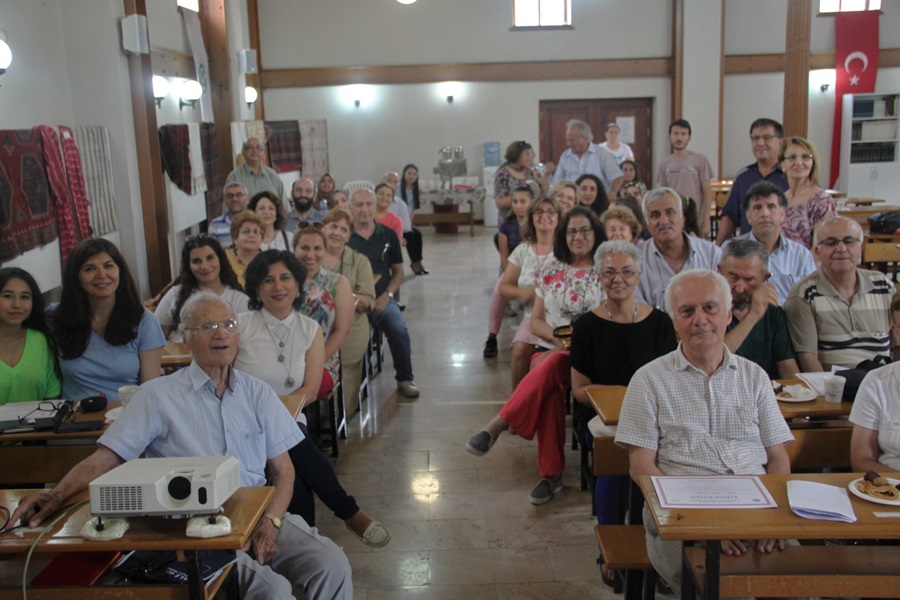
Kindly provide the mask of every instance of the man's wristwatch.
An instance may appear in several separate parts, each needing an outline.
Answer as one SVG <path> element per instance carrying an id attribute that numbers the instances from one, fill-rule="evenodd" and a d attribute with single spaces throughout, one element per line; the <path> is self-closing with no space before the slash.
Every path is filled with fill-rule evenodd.
<path id="1" fill-rule="evenodd" d="M 264 517 L 269 519 L 278 530 L 282 527 L 282 519 L 270 512 L 264 513 Z"/>

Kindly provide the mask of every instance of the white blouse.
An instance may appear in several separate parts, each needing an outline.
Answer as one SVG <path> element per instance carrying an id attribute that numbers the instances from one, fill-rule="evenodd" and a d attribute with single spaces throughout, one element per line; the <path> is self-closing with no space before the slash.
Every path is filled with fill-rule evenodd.
<path id="1" fill-rule="evenodd" d="M 264 309 L 239 314 L 240 330 L 240 345 L 238 354 L 234 363 L 234 368 L 259 378 L 271 386 L 279 396 L 288 395 L 302 386 L 304 380 L 306 354 L 313 342 L 319 326 L 315 321 L 293 310 L 285 320 L 280 320 Z M 278 347 L 283 341 L 284 347 Z"/>

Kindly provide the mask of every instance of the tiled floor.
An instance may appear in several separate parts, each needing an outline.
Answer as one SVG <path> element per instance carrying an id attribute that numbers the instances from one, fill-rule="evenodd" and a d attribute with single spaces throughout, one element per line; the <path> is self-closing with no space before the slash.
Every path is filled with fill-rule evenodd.
<path id="1" fill-rule="evenodd" d="M 424 228 L 426 277 L 408 276 L 401 290 L 412 340 L 414 373 L 422 396 L 413 402 L 396 396 L 389 351 L 385 371 L 374 380 L 374 402 L 363 408 L 371 411 L 371 421 L 361 429 L 359 414 L 352 420 L 349 439 L 342 442 L 335 467 L 347 491 L 354 495 L 362 508 L 389 528 L 393 540 L 383 549 L 371 549 L 359 543 L 323 505 L 318 506 L 318 527 L 345 549 L 354 570 L 355 597 L 364 600 L 413 598 L 422 599 L 579 599 L 614 598 L 612 591 L 601 583 L 595 560 L 598 554 L 591 527 L 590 493 L 578 490 L 577 453 L 569 450 L 564 492 L 548 504 L 536 508 L 528 502 L 528 493 L 538 481 L 535 443 L 505 434 L 489 454 L 478 459 L 465 451 L 463 443 L 497 412 L 510 393 L 508 345 L 512 337 L 513 320 L 506 319 L 500 337 L 500 357 L 484 360 L 481 349 L 486 335 L 487 308 L 499 261 L 492 240 L 493 231 L 477 227 L 474 239 L 464 229 L 457 235 L 434 235 L 432 228 Z"/>

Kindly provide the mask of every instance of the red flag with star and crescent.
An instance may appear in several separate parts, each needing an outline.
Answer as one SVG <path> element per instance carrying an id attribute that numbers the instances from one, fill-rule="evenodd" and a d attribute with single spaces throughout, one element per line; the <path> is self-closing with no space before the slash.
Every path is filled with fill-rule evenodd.
<path id="1" fill-rule="evenodd" d="M 874 92 L 878 69 L 879 49 L 879 22 L 880 10 L 870 11 L 842 12 L 835 14 L 836 36 L 836 47 L 835 67 L 836 73 L 835 96 L 835 114 L 833 135 L 830 186 L 834 186 L 839 174 L 843 99 L 843 94 L 861 94 Z"/>

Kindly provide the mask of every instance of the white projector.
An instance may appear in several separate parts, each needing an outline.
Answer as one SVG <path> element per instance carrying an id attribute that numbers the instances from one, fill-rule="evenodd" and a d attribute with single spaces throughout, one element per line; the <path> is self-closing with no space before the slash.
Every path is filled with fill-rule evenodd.
<path id="1" fill-rule="evenodd" d="M 232 457 L 187 457 L 182 458 L 151 458 L 131 460 L 92 481 L 89 486 L 91 510 L 92 515 L 109 517 L 163 516 L 169 518 L 187 518 L 198 515 L 219 513 L 224 503 L 240 486 L 240 462 Z"/>

